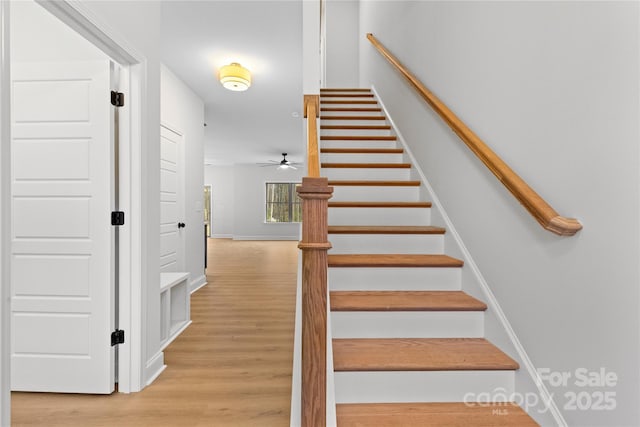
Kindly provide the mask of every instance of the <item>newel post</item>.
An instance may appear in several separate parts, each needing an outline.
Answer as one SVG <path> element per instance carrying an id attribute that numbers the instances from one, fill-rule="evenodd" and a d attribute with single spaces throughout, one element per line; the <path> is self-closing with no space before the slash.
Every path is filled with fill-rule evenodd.
<path id="1" fill-rule="evenodd" d="M 302 200 L 302 239 L 298 246 L 302 251 L 302 388 L 301 417 L 302 427 L 326 427 L 326 363 L 327 311 L 327 251 L 332 247 L 328 240 L 328 199 L 332 196 L 333 188 L 328 186 L 328 178 L 316 177 L 305 177 L 297 190 L 299 196 Z"/>

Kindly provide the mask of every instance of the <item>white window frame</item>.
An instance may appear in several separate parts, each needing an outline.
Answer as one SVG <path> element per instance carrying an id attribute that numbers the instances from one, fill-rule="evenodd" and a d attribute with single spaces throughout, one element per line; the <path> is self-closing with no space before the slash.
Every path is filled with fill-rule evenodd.
<path id="1" fill-rule="evenodd" d="M 297 186 L 301 185 L 301 182 L 293 181 L 289 180 L 283 181 L 270 180 L 264 182 L 263 193 L 264 196 L 263 211 L 262 215 L 264 224 L 284 224 L 286 225 L 299 224 L 303 221 L 276 222 L 267 221 L 266 214 L 266 209 L 268 201 L 267 198 L 267 184 L 293 184 Z"/>

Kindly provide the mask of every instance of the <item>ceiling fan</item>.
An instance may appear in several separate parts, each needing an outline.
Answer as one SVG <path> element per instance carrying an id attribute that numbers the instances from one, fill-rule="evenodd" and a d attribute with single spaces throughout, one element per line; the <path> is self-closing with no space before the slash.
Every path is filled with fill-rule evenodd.
<path id="1" fill-rule="evenodd" d="M 292 162 L 286 159 L 287 153 L 282 153 L 283 159 L 278 161 L 279 160 L 271 160 L 267 163 L 256 163 L 262 167 L 271 166 L 277 166 L 277 170 L 282 170 L 291 169 L 295 170 L 298 169 L 294 166 L 299 166 L 301 163 Z"/>

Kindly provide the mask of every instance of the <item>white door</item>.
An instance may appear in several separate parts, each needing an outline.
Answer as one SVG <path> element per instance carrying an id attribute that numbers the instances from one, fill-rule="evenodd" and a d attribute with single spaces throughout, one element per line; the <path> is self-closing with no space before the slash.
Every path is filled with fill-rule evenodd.
<path id="1" fill-rule="evenodd" d="M 113 293 L 112 250 L 113 228 L 110 221 L 113 185 L 113 108 L 110 103 L 110 65 L 108 61 L 76 61 L 49 63 L 17 63 L 12 69 L 12 219 L 12 390 L 87 393 L 111 393 L 114 388 L 114 351 L 109 338 L 113 329 Z"/>
<path id="2" fill-rule="evenodd" d="M 184 272 L 183 256 L 184 222 L 183 223 L 184 214 L 183 201 L 184 191 L 182 181 L 182 135 L 162 124 L 161 129 L 161 204 L 160 208 L 161 212 L 161 272 Z"/>

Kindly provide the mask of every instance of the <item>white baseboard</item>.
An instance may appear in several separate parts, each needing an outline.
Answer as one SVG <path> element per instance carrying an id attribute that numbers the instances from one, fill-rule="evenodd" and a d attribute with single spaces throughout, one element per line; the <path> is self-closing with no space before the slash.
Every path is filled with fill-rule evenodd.
<path id="1" fill-rule="evenodd" d="M 375 95 L 384 113 L 396 134 L 399 142 L 402 146 L 420 177 L 431 199 L 432 207 L 440 213 L 448 233 L 452 236 L 462 253 L 465 267 L 469 267 L 486 299 L 486 303 L 497 319 L 517 353 L 517 360 L 528 375 L 533 387 L 538 391 L 541 401 L 545 403 L 550 414 L 558 426 L 564 427 L 568 425 L 551 394 L 541 379 L 535 367 L 508 320 L 498 301 L 456 229 L 412 153 L 408 145 L 395 124 L 374 86 L 371 87 L 372 91 Z"/>
<path id="2" fill-rule="evenodd" d="M 228 239 L 232 239 L 234 237 L 233 234 L 212 234 L 211 237 L 212 238 Z"/>
<path id="3" fill-rule="evenodd" d="M 190 282 L 189 287 L 191 295 L 192 294 L 207 284 L 207 280 L 205 275 L 201 275 L 201 276 L 197 278 Z"/>
<path id="4" fill-rule="evenodd" d="M 244 236 L 234 235 L 232 240 L 250 240 L 273 241 L 287 241 L 289 240 L 293 241 L 297 241 L 301 239 L 298 235 L 280 236 L 269 235 L 251 236 Z"/>
<path id="5" fill-rule="evenodd" d="M 190 319 L 187 323 L 186 323 L 167 340 L 166 341 L 161 343 L 161 351 L 162 351 L 167 347 L 183 332 L 193 323 Z"/>
<path id="6" fill-rule="evenodd" d="M 164 355 L 162 351 L 159 351 L 147 362 L 146 367 L 147 377 L 146 386 L 148 386 L 154 382 L 166 368 L 166 366 L 164 363 Z"/>

